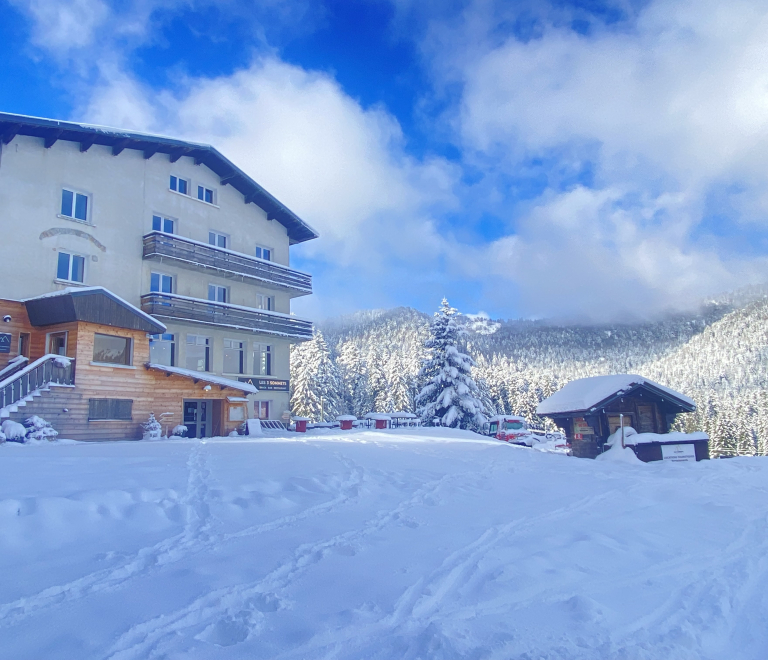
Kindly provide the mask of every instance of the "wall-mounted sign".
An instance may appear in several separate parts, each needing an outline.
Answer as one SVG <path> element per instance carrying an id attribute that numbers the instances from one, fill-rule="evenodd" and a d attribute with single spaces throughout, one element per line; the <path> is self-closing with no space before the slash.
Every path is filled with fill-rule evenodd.
<path id="1" fill-rule="evenodd" d="M 575 433 L 574 435 L 574 439 L 577 440 L 583 440 L 583 434 L 581 433 Z"/>
<path id="2" fill-rule="evenodd" d="M 259 378 L 239 377 L 238 380 L 252 385 L 261 391 L 272 391 L 289 392 L 289 381 L 269 378 Z"/>
<path id="3" fill-rule="evenodd" d="M 574 427 L 574 433 L 581 434 L 594 434 L 593 428 L 582 418 L 575 418 L 573 423 Z"/>
<path id="4" fill-rule="evenodd" d="M 674 462 L 695 462 L 696 460 L 694 444 L 678 444 L 674 445 L 661 445 L 663 460 L 668 460 Z"/>
<path id="5" fill-rule="evenodd" d="M 10 353 L 10 351 L 12 336 L 10 333 L 0 333 L 0 353 Z"/>

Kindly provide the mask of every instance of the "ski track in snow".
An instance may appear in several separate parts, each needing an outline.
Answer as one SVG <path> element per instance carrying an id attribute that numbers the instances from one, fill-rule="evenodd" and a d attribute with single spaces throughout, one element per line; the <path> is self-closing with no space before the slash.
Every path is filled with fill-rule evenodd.
<path id="1" fill-rule="evenodd" d="M 561 549 L 574 529 L 562 524 L 572 519 L 589 526 L 611 502 L 639 502 L 640 512 L 664 499 L 666 491 L 644 500 L 649 489 L 669 487 L 651 470 L 637 473 L 628 484 L 624 474 L 594 472 L 595 489 L 560 506 L 520 512 L 508 522 L 500 521 L 451 546 L 435 547 L 434 560 L 413 583 L 403 582 L 378 611 L 351 609 L 341 623 L 317 627 L 305 639 L 278 647 L 268 655 L 257 651 L 243 657 L 273 657 L 280 660 L 342 660 L 371 659 L 449 660 L 469 658 L 488 660 L 716 660 L 764 658 L 768 636 L 763 630 L 768 595 L 768 516 L 760 508 L 744 508 L 743 528 L 726 545 L 686 543 L 673 555 L 663 553 L 619 571 L 576 573 L 576 582 L 569 587 L 569 572 L 560 575 L 566 582 L 545 579 L 518 584 L 504 581 L 489 593 L 482 590 L 503 574 L 510 547 L 530 548 L 532 540 L 545 538 L 563 526 L 567 531 L 554 547 Z M 116 633 L 97 655 L 108 660 L 157 660 L 206 653 L 258 640 L 260 632 L 278 629 L 305 581 L 329 571 L 322 563 L 331 558 L 343 563 L 390 537 L 381 533 L 397 525 L 410 526 L 412 511 L 463 500 L 467 492 L 494 491 L 490 479 L 502 469 L 502 478 L 532 472 L 542 466 L 528 451 L 500 445 L 500 454 L 472 456 L 456 453 L 449 472 L 418 483 L 413 475 L 384 464 L 364 467 L 351 459 L 345 448 L 329 451 L 330 443 L 313 443 L 313 448 L 332 452 L 342 470 L 333 497 L 293 513 L 227 533 L 215 531 L 220 524 L 211 511 L 215 493 L 206 442 L 193 445 L 188 456 L 186 490 L 180 501 L 186 514 L 181 532 L 141 549 L 120 564 L 0 606 L 0 628 L 6 628 L 57 606 L 96 594 L 130 588 L 134 581 L 199 553 L 215 552 L 226 544 L 278 530 L 358 504 L 365 522 L 332 518 L 340 528 L 315 541 L 284 547 L 282 556 L 266 575 L 191 595 L 183 606 L 173 605 Z M 574 612 L 585 634 L 574 628 L 538 637 L 516 623 L 517 616 L 542 605 L 552 612 Z M 601 594 L 634 589 L 653 583 L 651 599 L 636 619 L 610 622 L 617 612 L 602 612 Z M 722 480 L 711 470 L 691 474 L 685 478 L 701 481 L 706 505 L 728 493 L 739 474 L 731 472 Z M 621 538 L 610 527 L 586 532 L 592 550 L 622 551 Z M 396 498 L 377 513 L 363 497 L 365 482 L 384 485 Z M 384 445 L 381 450 L 402 451 L 404 461 L 417 454 L 426 467 L 435 448 Z M 548 479 L 567 479 L 581 464 L 570 462 L 548 466 Z M 472 621 L 505 621 L 482 637 L 474 631 Z M 642 534 L 640 552 L 659 552 L 659 540 L 652 537 L 644 547 Z M 506 450 L 521 451 L 520 460 L 504 460 Z M 617 508 L 615 516 L 633 509 Z"/>
<path id="2" fill-rule="evenodd" d="M 453 597 L 474 577 L 483 558 L 500 544 L 508 542 L 510 536 L 524 532 L 538 525 L 552 522 L 569 516 L 574 513 L 600 504 L 615 496 L 616 491 L 608 491 L 600 495 L 583 497 L 567 506 L 530 518 L 524 518 L 504 524 L 493 526 L 472 542 L 450 553 L 436 570 L 425 578 L 421 578 L 404 591 L 396 603 L 392 612 L 381 620 L 366 627 L 356 623 L 347 628 L 324 634 L 302 646 L 277 656 L 282 660 L 306 657 L 307 653 L 325 652 L 322 656 L 325 660 L 337 659 L 342 652 L 345 657 L 366 657 L 366 650 L 377 647 L 379 641 L 399 636 L 405 637 L 408 632 L 416 630 L 428 630 L 434 617 L 444 615 L 445 602 L 453 602 Z M 411 657 L 423 642 L 423 636 L 415 635 L 404 657 Z M 474 616 L 477 608 L 472 604 L 469 614 Z"/>
<path id="3" fill-rule="evenodd" d="M 337 534 L 325 540 L 299 546 L 292 555 L 262 579 L 250 583 L 220 589 L 203 596 L 175 612 L 159 616 L 132 627 L 122 635 L 108 655 L 108 660 L 127 660 L 131 658 L 149 658 L 162 657 L 167 650 L 163 648 L 165 640 L 171 646 L 180 633 L 193 627 L 204 628 L 202 634 L 210 633 L 223 646 L 245 640 L 261 624 L 259 620 L 267 613 L 277 611 L 281 602 L 280 592 L 291 585 L 298 577 L 335 551 L 341 554 L 354 554 L 355 548 L 364 539 L 398 521 L 410 509 L 423 504 L 446 483 L 462 478 L 489 474 L 497 467 L 494 460 L 483 471 L 472 473 L 448 474 L 425 484 L 394 508 L 380 513 L 365 523 L 359 528 Z"/>
<path id="4" fill-rule="evenodd" d="M 312 506 L 298 513 L 285 516 L 231 533 L 215 535 L 211 534 L 212 523 L 209 505 L 209 472 L 205 451 L 205 442 L 193 445 L 187 464 L 188 476 L 186 493 L 181 501 L 187 511 L 184 530 L 151 546 L 142 548 L 118 566 L 94 572 L 67 583 L 46 588 L 38 593 L 20 598 L 10 603 L 0 604 L 0 628 L 9 627 L 50 607 L 87 597 L 95 593 L 123 588 L 134 578 L 146 575 L 150 570 L 168 565 L 232 540 L 244 538 L 287 527 L 311 516 L 329 512 L 355 497 L 363 480 L 363 470 L 341 454 L 335 453 L 347 473 L 340 487 L 340 493 L 329 501 Z"/>

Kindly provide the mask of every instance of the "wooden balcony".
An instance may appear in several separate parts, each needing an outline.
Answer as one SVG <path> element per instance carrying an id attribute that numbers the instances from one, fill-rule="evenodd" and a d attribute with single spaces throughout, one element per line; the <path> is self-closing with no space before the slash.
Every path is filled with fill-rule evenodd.
<path id="1" fill-rule="evenodd" d="M 222 277 L 238 280 L 272 288 L 289 291 L 293 296 L 307 295 L 312 293 L 312 276 L 308 274 L 271 262 L 178 236 L 156 231 L 143 236 L 143 258 L 173 263 L 178 266 L 194 270 L 210 272 Z"/>
<path id="2" fill-rule="evenodd" d="M 301 340 L 312 339 L 313 327 L 310 321 L 279 313 L 224 303 L 215 302 L 173 294 L 152 293 L 141 296 L 141 307 L 143 311 L 157 318 L 206 324 L 236 328 L 255 332 Z"/>

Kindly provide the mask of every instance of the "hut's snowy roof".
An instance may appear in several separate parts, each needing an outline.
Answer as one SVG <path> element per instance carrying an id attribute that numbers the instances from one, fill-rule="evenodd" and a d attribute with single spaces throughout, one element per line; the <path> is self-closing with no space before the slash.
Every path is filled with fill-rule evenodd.
<path id="1" fill-rule="evenodd" d="M 572 381 L 566 384 L 563 388 L 539 404 L 536 411 L 538 415 L 547 415 L 563 413 L 587 411 L 615 395 L 619 395 L 638 386 L 645 386 L 663 393 L 688 408 L 695 409 L 695 403 L 691 399 L 680 393 L 641 376 L 634 374 L 617 374 L 613 375 L 589 377 Z"/>

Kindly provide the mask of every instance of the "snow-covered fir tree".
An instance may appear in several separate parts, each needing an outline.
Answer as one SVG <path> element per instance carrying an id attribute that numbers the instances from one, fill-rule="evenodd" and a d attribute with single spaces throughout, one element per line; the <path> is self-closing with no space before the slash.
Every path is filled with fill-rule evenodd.
<path id="1" fill-rule="evenodd" d="M 535 426 L 552 424 L 535 416 L 535 403 L 575 378 L 616 373 L 638 373 L 683 392 L 696 401 L 697 412 L 677 416 L 675 429 L 710 433 L 710 450 L 713 456 L 749 451 L 749 436 L 758 455 L 768 454 L 768 288 L 755 288 L 710 301 L 699 311 L 642 323 L 583 325 L 562 325 L 540 321 L 515 320 L 478 323 L 461 315 L 455 319 L 465 332 L 466 352 L 476 363 L 471 372 L 476 382 L 484 381 L 494 408 L 500 413 L 524 415 Z M 415 412 L 415 406 L 406 409 L 398 392 L 402 385 L 393 373 L 399 369 L 415 395 L 416 381 L 425 353 L 424 342 L 429 335 L 430 316 L 409 308 L 360 312 L 321 324 L 332 358 L 339 368 L 345 411 L 359 415 L 388 406 Z M 732 425 L 739 419 L 747 426 L 739 449 L 738 434 L 732 435 Z M 361 358 L 348 361 L 341 356 L 353 346 Z M 350 406 L 350 391 L 357 403 Z"/>
<path id="2" fill-rule="evenodd" d="M 150 440 L 159 439 L 162 435 L 162 427 L 160 422 L 156 418 L 153 412 L 151 412 L 147 422 L 142 424 L 143 432 L 143 440 Z"/>
<path id="3" fill-rule="evenodd" d="M 311 340 L 294 346 L 291 353 L 291 407 L 293 414 L 317 421 L 331 421 L 344 412 L 344 395 L 338 369 L 330 357 L 330 353 L 322 332 L 316 330 Z"/>
<path id="4" fill-rule="evenodd" d="M 470 357 L 459 350 L 459 340 L 460 330 L 456 320 L 457 310 L 451 307 L 446 299 L 443 299 L 440 310 L 436 313 L 430 328 L 430 336 L 425 343 L 428 353 L 419 375 L 424 385 L 416 398 L 417 410 L 423 422 L 428 423 L 437 418 L 443 426 L 468 429 L 481 427 L 485 420 L 477 386 L 471 375 L 471 369 L 474 363 Z"/>

